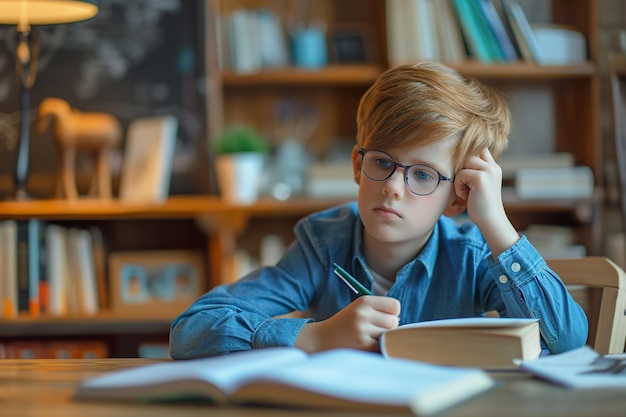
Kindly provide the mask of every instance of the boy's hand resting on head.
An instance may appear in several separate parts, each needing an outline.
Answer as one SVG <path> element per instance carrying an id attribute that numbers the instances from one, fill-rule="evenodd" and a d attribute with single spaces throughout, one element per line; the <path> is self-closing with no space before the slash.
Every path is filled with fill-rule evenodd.
<path id="1" fill-rule="evenodd" d="M 487 148 L 477 156 L 468 157 L 462 169 L 455 175 L 454 186 L 457 197 L 466 201 L 468 215 L 471 221 L 478 226 L 491 250 L 494 258 L 517 242 L 519 235 L 507 217 L 502 200 L 502 169 L 496 162 Z"/>
<path id="2" fill-rule="evenodd" d="M 393 298 L 382 296 L 361 296 L 331 317 L 322 321 L 306 324 L 302 329 L 295 343 L 295 347 L 299 348 L 308 352 L 314 352 L 337 348 L 351 348 L 368 351 L 379 351 L 379 336 L 383 330 L 392 329 L 398 326 L 399 316 L 401 307 L 399 301 Z"/>

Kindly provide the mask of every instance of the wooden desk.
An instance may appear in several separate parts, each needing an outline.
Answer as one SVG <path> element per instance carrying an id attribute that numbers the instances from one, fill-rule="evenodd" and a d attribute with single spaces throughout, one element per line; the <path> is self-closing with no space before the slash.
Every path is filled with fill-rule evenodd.
<path id="1" fill-rule="evenodd" d="M 322 414 L 318 409 L 314 411 L 270 408 L 216 407 L 208 405 L 190 405 L 162 404 L 158 405 L 82 402 L 72 401 L 71 396 L 79 380 L 108 371 L 153 362 L 145 359 L 102 359 L 98 360 L 0 360 L 0 408 L 2 416 L 51 416 L 74 417 L 126 416 L 167 417 L 174 415 L 178 417 L 193 416 L 241 417 L 288 416 L 318 416 Z M 533 379 L 521 373 L 503 372 L 493 374 L 501 384 L 494 390 L 443 413 L 437 417 L 461 416 L 466 417 L 517 416 L 548 417 L 564 416 L 571 417 L 623 417 L 626 413 L 626 393 L 622 390 L 588 391 L 570 391 Z M 362 413 L 324 412 L 325 417 L 351 415 L 368 416 Z"/>

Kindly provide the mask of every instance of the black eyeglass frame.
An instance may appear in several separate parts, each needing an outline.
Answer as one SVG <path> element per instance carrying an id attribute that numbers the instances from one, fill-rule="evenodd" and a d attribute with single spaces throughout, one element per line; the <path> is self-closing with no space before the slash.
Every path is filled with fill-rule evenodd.
<path id="1" fill-rule="evenodd" d="M 443 181 L 453 182 L 454 178 L 447 177 L 443 175 L 436 169 L 428 165 L 419 163 L 418 164 L 406 165 L 398 163 L 391 155 L 384 151 L 376 149 L 369 149 L 359 148 L 358 152 L 361 157 L 361 171 L 371 180 L 379 182 L 388 180 L 396 171 L 400 167 L 404 169 L 404 181 L 407 188 L 413 194 L 420 196 L 426 196 L 435 192 L 442 180 Z M 422 166 L 432 170 L 438 174 L 438 181 L 434 188 L 431 192 L 424 194 L 418 193 L 412 190 L 408 183 L 408 175 L 409 169 L 418 166 Z M 385 178 L 379 179 L 375 179 L 369 176 L 363 167 L 363 162 L 365 154 L 371 151 L 379 152 L 388 156 L 391 161 L 393 162 L 394 166 L 390 173 Z"/>

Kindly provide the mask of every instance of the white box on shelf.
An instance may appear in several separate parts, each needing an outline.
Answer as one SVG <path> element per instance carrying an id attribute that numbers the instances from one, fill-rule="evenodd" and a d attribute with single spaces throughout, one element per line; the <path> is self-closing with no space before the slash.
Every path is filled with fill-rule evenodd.
<path id="1" fill-rule="evenodd" d="M 587 51 L 586 40 L 584 34 L 580 32 L 561 25 L 533 25 L 533 31 L 539 47 L 539 52 L 538 63 L 542 65 L 558 65 L 579 64 L 587 61 Z"/>

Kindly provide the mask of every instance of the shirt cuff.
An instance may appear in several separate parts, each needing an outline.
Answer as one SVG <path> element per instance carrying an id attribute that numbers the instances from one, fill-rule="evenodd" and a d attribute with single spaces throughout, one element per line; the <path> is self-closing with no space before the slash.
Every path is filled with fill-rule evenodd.
<path id="1" fill-rule="evenodd" d="M 504 288 L 509 289 L 513 287 L 519 287 L 533 278 L 537 275 L 537 271 L 545 267 L 546 263 L 541 255 L 525 236 L 521 236 L 519 240 L 512 246 L 500 254 L 495 261 L 490 253 L 487 257 L 486 260 L 490 270 L 493 275 L 498 286 Z"/>
<path id="2" fill-rule="evenodd" d="M 252 337 L 252 345 L 253 349 L 282 346 L 294 346 L 296 340 L 303 326 L 314 321 L 309 318 L 305 319 L 299 318 L 286 318 L 276 319 L 272 318 L 266 320 L 257 328 Z"/>

